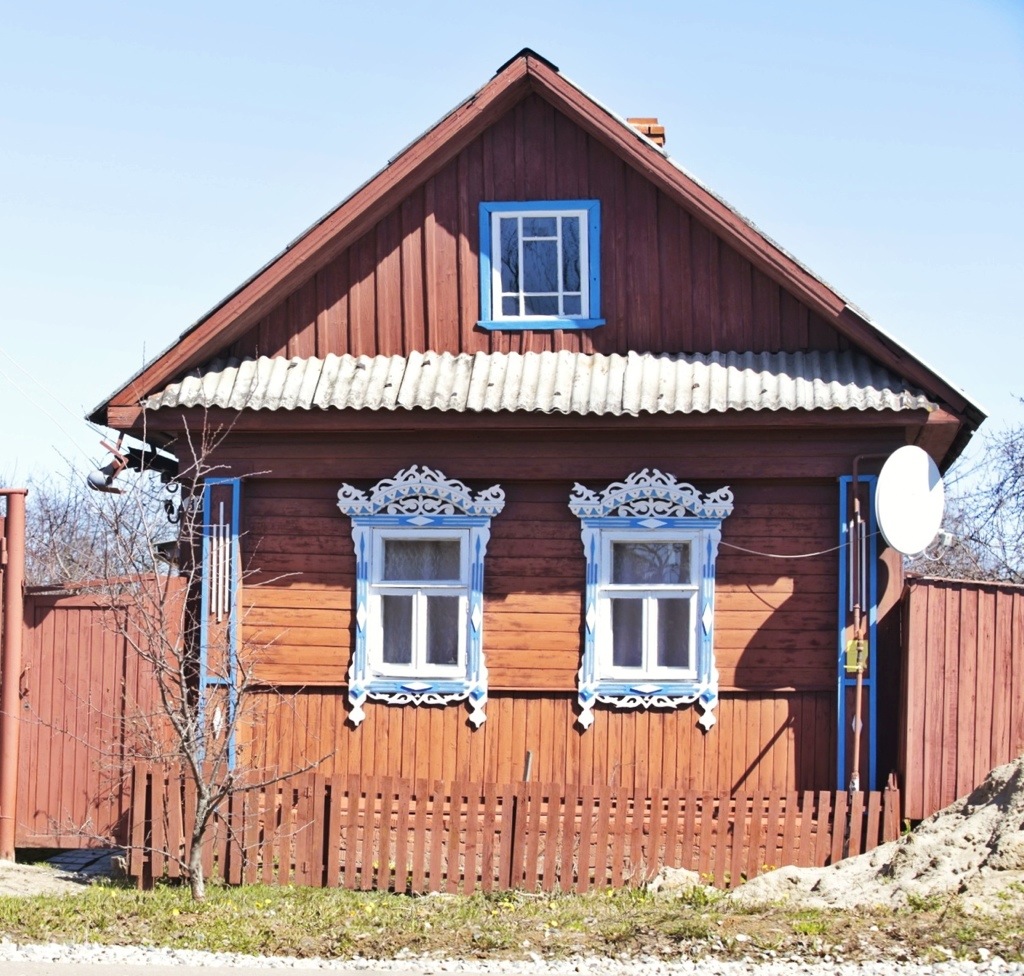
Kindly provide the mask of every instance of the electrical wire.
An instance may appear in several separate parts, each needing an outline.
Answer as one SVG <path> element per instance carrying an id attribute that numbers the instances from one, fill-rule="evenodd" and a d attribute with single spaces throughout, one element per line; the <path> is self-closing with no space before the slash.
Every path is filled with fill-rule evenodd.
<path id="1" fill-rule="evenodd" d="M 846 543 L 841 544 L 827 549 L 814 552 L 795 554 L 788 554 L 768 553 L 724 542 L 720 542 L 720 546 L 725 547 L 745 553 L 767 558 L 780 559 L 805 559 L 830 554 L 846 547 Z"/>
<path id="2" fill-rule="evenodd" d="M 90 462 L 94 459 L 79 442 L 80 438 L 71 434 L 52 413 L 0 366 L 0 375 L 18 391 L 26 400 L 47 417 Z M 37 378 L 24 367 L 0 345 L 0 353 L 39 387 L 48 398 L 66 411 L 77 420 L 81 421 L 98 433 L 101 433 L 98 427 L 78 415 L 54 394 Z"/>
<path id="3" fill-rule="evenodd" d="M 826 549 L 813 552 L 794 554 L 784 554 L 764 552 L 721 541 L 718 545 L 745 553 L 767 558 L 780 559 L 805 559 L 830 554 L 844 549 L 849 544 L 844 542 Z M 870 534 L 868 538 L 874 538 L 880 533 L 876 532 Z"/>

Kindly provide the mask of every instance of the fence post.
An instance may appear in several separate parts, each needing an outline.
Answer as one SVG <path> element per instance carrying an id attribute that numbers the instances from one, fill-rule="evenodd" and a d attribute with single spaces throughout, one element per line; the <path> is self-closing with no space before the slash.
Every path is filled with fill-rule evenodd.
<path id="1" fill-rule="evenodd" d="M 515 865 L 519 856 L 518 830 L 519 808 L 519 789 L 505 795 L 511 799 L 511 815 L 510 819 L 508 856 L 503 874 L 503 885 L 509 891 L 514 888 Z"/>

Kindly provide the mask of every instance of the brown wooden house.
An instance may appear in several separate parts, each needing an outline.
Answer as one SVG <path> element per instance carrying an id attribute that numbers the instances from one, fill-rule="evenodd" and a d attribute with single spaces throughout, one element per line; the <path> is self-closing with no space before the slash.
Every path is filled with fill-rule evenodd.
<path id="1" fill-rule="evenodd" d="M 265 645 L 257 673 L 268 689 L 294 689 L 287 709 L 268 693 L 263 718 L 236 743 L 241 762 L 285 766 L 327 754 L 323 771 L 500 783 L 520 779 L 527 752 L 537 781 L 732 792 L 845 787 L 850 680 L 841 667 L 849 630 L 847 510 L 856 458 L 867 490 L 884 455 L 907 443 L 922 446 L 945 469 L 984 418 L 977 407 L 675 163 L 655 140 L 658 127 L 616 117 L 528 49 L 270 262 L 99 407 L 92 419 L 181 456 L 201 427 L 231 430 L 215 449 L 221 477 L 209 484 L 211 529 L 237 540 L 245 580 L 226 583 L 238 646 Z M 873 645 L 866 683 L 864 766 L 875 786 L 888 771 L 886 692 Z M 871 527 L 870 631 L 899 596 L 902 572 Z"/>

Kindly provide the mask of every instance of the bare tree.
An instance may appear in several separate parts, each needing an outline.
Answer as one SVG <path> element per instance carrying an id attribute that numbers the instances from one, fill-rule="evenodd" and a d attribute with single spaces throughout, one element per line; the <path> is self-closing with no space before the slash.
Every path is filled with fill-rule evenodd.
<path id="1" fill-rule="evenodd" d="M 945 526 L 952 537 L 948 546 L 934 548 L 911 563 L 912 569 L 930 574 L 958 578 L 1024 583 L 1024 424 L 1017 424 L 987 438 L 981 460 L 950 478 Z"/>
<path id="2" fill-rule="evenodd" d="M 212 459 L 226 432 L 204 428 L 187 432 L 178 447 L 180 496 L 168 508 L 179 534 L 177 560 L 172 572 L 139 572 L 108 587 L 115 622 L 134 655 L 152 676 L 153 702 L 133 716 L 128 759 L 180 765 L 194 803 L 184 849 L 179 859 L 195 900 L 206 895 L 202 851 L 217 816 L 227 800 L 239 791 L 260 789 L 316 766 L 319 758 L 286 770 L 257 768 L 239 761 L 235 751 L 236 734 L 255 726 L 256 672 L 269 643 L 242 639 L 237 601 L 243 578 L 254 570 L 242 571 L 238 535 L 233 535 L 222 504 L 203 504 L 203 491 L 222 473 Z M 111 537 L 127 549 L 126 560 L 140 547 L 152 566 L 166 547 L 164 526 L 151 517 L 153 498 L 140 491 L 129 522 L 137 533 L 133 536 L 112 526 Z"/>
<path id="3" fill-rule="evenodd" d="M 205 427 L 187 432 L 176 446 L 180 469 L 170 482 L 151 471 L 123 472 L 116 481 L 123 494 L 89 492 L 81 475 L 33 484 L 35 506 L 29 530 L 33 581 L 51 586 L 91 581 L 85 589 L 103 600 L 109 625 L 119 636 L 140 675 L 136 700 L 126 702 L 124 713 L 103 715 L 104 722 L 121 727 L 99 760 L 115 779 L 124 776 L 135 764 L 182 771 L 189 810 L 182 849 L 171 844 L 166 854 L 177 861 L 195 899 L 205 896 L 203 849 L 227 800 L 239 791 L 260 789 L 316 766 L 320 758 L 285 770 L 256 768 L 236 756 L 236 739 L 259 723 L 253 711 L 273 693 L 263 686 L 257 695 L 256 671 L 269 642 L 244 640 L 238 599 L 243 577 L 238 540 L 223 512 L 204 507 L 204 492 L 224 490 L 211 487 L 211 480 L 225 475 L 213 458 L 226 433 Z M 131 844 L 144 846 L 147 841 L 134 837 Z"/>
<path id="4" fill-rule="evenodd" d="M 69 466 L 66 472 L 27 479 L 26 583 L 31 586 L 59 586 L 109 578 L 155 569 L 154 556 L 156 552 L 148 543 L 162 536 L 160 542 L 175 538 L 177 534 L 167 521 L 161 500 L 169 493 L 154 472 L 127 472 L 122 483 L 131 490 L 126 495 L 90 491 L 81 472 Z"/>

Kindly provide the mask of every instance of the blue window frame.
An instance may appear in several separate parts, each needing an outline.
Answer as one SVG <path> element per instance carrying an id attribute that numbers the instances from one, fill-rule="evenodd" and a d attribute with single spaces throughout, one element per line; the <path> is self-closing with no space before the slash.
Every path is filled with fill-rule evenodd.
<path id="1" fill-rule="evenodd" d="M 518 330 L 587 329 L 605 324 L 600 315 L 600 205 L 598 200 L 571 200 L 565 201 L 484 202 L 479 205 L 481 318 L 477 325 L 490 330 Z"/>
<path id="2" fill-rule="evenodd" d="M 597 493 L 576 483 L 569 507 L 580 519 L 582 539 L 587 562 L 584 647 L 578 689 L 581 727 L 588 728 L 594 720 L 593 708 L 599 701 L 620 707 L 674 707 L 697 701 L 703 713 L 698 722 L 708 730 L 715 722 L 713 711 L 718 701 L 718 676 L 713 653 L 715 564 L 723 519 L 733 511 L 733 495 L 727 487 L 705 496 L 693 487 L 657 470 L 643 469 Z"/>
<path id="3" fill-rule="evenodd" d="M 491 518 L 503 509 L 505 493 L 496 485 L 474 496 L 464 483 L 446 478 L 440 471 L 413 465 L 365 492 L 344 483 L 338 493 L 338 508 L 351 518 L 356 557 L 355 643 L 349 674 L 350 719 L 357 726 L 365 717 L 363 706 L 368 698 L 399 704 L 441 704 L 467 699 L 471 709 L 470 720 L 477 727 L 486 719 L 487 671 L 483 653 L 483 571 Z"/>

